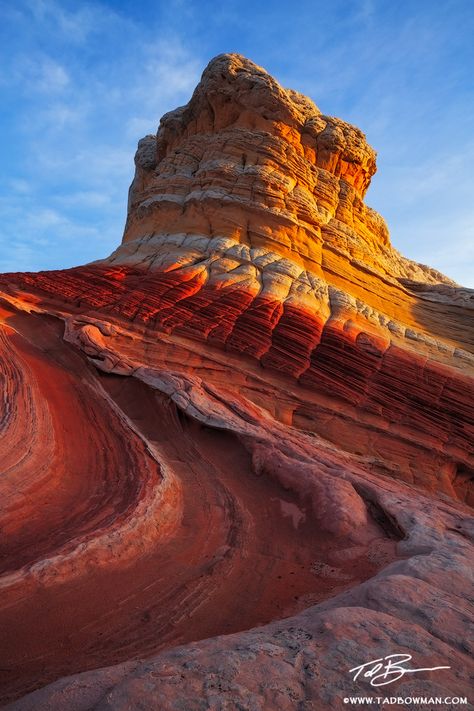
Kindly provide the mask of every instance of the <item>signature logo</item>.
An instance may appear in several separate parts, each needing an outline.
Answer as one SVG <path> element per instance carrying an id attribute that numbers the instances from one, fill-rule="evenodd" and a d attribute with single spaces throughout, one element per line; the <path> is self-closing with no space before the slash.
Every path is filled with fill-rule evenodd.
<path id="1" fill-rule="evenodd" d="M 354 673 L 353 682 L 359 678 L 370 679 L 370 685 L 373 687 L 381 687 L 392 683 L 400 679 L 406 674 L 410 674 L 425 671 L 432 671 L 452 668 L 449 666 L 438 666 L 427 668 L 410 668 L 406 666 L 412 659 L 412 655 L 408 654 L 391 654 L 383 658 L 375 659 L 355 667 L 349 670 L 350 673 Z"/>

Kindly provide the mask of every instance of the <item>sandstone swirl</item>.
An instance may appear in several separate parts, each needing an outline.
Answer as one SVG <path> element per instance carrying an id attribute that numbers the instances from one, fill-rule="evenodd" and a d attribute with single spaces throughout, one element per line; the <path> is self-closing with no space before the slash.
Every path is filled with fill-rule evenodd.
<path id="1" fill-rule="evenodd" d="M 472 568 L 473 440 L 473 294 L 430 268 L 406 260 L 392 248 L 384 220 L 362 201 L 375 171 L 375 154 L 358 128 L 324 115 L 308 98 L 282 87 L 262 69 L 238 55 L 220 55 L 209 64 L 188 105 L 164 115 L 157 134 L 139 141 L 123 242 L 108 259 L 66 271 L 0 275 L 2 409 L 0 413 L 2 566 L 0 611 L 3 700 L 16 709 L 299 709 L 343 708 L 345 695 L 372 693 L 367 680 L 352 681 L 351 667 L 391 653 L 412 653 L 415 667 L 449 664 L 451 669 L 406 676 L 396 683 L 396 695 L 465 696 L 471 663 L 467 629 L 472 613 L 467 600 Z M 78 672 L 84 672 L 24 696 L 37 687 Z"/>

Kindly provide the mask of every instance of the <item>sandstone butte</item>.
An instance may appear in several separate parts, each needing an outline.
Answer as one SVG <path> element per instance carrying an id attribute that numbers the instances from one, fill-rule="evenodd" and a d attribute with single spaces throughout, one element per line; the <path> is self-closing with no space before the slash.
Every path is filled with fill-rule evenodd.
<path id="1" fill-rule="evenodd" d="M 62 271 L 3 274 L 0 279 L 2 381 L 1 426 L 1 699 L 8 709 L 25 711 L 110 709 L 315 711 L 347 708 L 343 698 L 352 695 L 469 697 L 471 608 L 473 469 L 473 294 L 434 270 L 403 258 L 391 245 L 385 221 L 363 201 L 376 167 L 376 155 L 359 129 L 322 113 L 310 99 L 280 86 L 267 72 L 236 53 L 213 58 L 188 104 L 163 116 L 157 134 L 139 141 L 123 242 L 108 259 Z M 379 690 L 349 669 L 396 652 L 412 655 L 411 668 L 451 667 L 409 674 Z"/>

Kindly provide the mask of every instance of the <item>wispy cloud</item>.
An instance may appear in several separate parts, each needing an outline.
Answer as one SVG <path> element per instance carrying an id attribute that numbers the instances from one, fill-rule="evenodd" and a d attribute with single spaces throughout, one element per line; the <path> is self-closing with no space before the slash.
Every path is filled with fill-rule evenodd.
<path id="1" fill-rule="evenodd" d="M 2 87 L 8 99 L 9 115 L 4 120 L 5 130 L 10 131 L 21 150 L 7 144 L 1 186 L 4 197 L 0 202 L 0 271 L 69 266 L 101 257 L 114 249 L 121 237 L 125 215 L 127 190 L 133 174 L 133 156 L 138 139 L 145 133 L 156 131 L 160 116 L 166 111 L 187 100 L 202 68 L 202 61 L 175 32 L 155 39 L 155 33 L 147 33 L 133 19 L 101 3 L 75 5 L 47 0 L 26 0 L 7 13 L 9 35 L 20 38 L 4 45 L 4 58 L 9 70 Z"/>
<path id="2" fill-rule="evenodd" d="M 31 184 L 26 180 L 19 178 L 13 178 L 8 182 L 8 186 L 14 193 L 27 194 L 31 192 Z"/>
<path id="3" fill-rule="evenodd" d="M 59 63 L 44 55 L 39 54 L 33 58 L 20 57 L 17 62 L 15 68 L 15 81 L 21 83 L 24 91 L 30 92 L 53 93 L 60 92 L 66 88 L 70 81 L 69 75 L 63 66 Z"/>
<path id="4" fill-rule="evenodd" d="M 68 3 L 63 3 L 52 0 L 26 0 L 20 7 L 26 18 L 32 20 L 35 30 L 55 36 L 56 41 L 64 41 L 78 45 L 82 44 L 87 41 L 92 34 L 99 33 L 107 22 L 120 22 L 120 16 L 108 9 L 105 4 L 97 3 L 85 3 L 75 7 Z"/>

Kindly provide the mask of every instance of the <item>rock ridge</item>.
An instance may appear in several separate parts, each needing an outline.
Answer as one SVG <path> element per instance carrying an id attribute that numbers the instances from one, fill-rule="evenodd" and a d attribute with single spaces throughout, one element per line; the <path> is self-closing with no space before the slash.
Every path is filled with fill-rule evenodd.
<path id="1" fill-rule="evenodd" d="M 272 711 L 344 709 L 343 696 L 373 693 L 366 679 L 353 680 L 347 670 L 368 660 L 399 652 L 412 655 L 417 668 L 450 663 L 451 669 L 400 680 L 395 695 L 467 695 L 472 662 L 468 628 L 472 621 L 474 425 L 474 336 L 472 327 L 473 293 L 428 267 L 408 261 L 392 247 L 384 220 L 363 202 L 376 166 L 376 155 L 359 129 L 322 113 L 310 99 L 282 87 L 266 71 L 238 54 L 223 54 L 211 60 L 188 104 L 164 115 L 157 133 L 139 141 L 123 241 L 110 257 L 74 269 L 0 275 L 0 453 L 2 458 L 0 607 L 1 701 L 17 711 L 149 708 L 163 711 L 238 708 Z"/>

